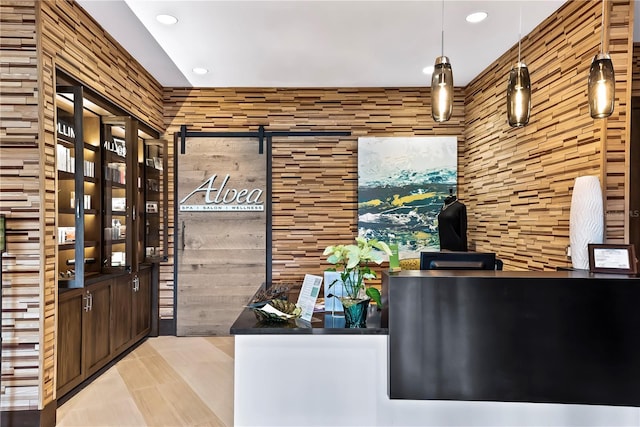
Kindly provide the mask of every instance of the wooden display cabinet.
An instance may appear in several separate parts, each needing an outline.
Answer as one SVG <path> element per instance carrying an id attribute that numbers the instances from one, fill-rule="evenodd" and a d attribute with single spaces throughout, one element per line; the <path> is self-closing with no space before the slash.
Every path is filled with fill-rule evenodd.
<path id="1" fill-rule="evenodd" d="M 58 399 L 68 393 L 148 334 L 151 329 L 151 294 L 153 288 L 152 271 L 157 271 L 157 262 L 165 258 L 167 241 L 166 226 L 166 144 L 160 142 L 146 143 L 158 135 L 139 131 L 139 123 L 66 76 L 58 75 L 59 80 L 67 85 L 57 87 L 56 101 L 57 121 L 57 145 L 56 154 L 57 170 L 56 191 L 58 240 L 57 251 L 57 281 L 59 293 L 57 316 L 57 369 L 56 384 Z M 158 215 L 150 211 L 152 227 L 144 227 L 147 217 L 146 206 L 147 196 L 158 206 Z M 143 183 L 150 174 L 159 181 L 159 192 L 147 192 Z M 146 171 L 145 155 L 154 156 L 152 170 Z M 156 257 L 146 257 L 145 247 L 161 248 L 154 250 Z"/>

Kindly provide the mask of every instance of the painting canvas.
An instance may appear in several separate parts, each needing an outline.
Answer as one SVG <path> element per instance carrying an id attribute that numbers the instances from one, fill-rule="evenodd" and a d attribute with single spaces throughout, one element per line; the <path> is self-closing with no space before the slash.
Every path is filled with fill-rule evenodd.
<path id="1" fill-rule="evenodd" d="M 457 137 L 361 137 L 358 141 L 358 223 L 359 235 L 398 244 L 400 259 L 418 257 L 421 251 L 439 251 L 439 244 L 437 218 L 445 198 L 452 192 L 456 195 L 457 173 Z"/>

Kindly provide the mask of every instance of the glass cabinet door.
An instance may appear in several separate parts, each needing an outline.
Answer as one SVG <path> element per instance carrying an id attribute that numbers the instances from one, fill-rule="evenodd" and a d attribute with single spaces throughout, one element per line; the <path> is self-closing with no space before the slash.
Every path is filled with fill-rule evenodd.
<path id="1" fill-rule="evenodd" d="M 77 203 L 83 192 L 83 183 L 76 179 L 75 173 L 78 163 L 83 161 L 83 150 L 79 148 L 83 140 L 83 124 L 82 120 L 83 100 L 83 91 L 81 86 L 57 87 L 56 106 L 57 121 L 56 136 L 57 201 L 58 211 L 57 220 L 58 284 L 63 287 L 82 287 L 82 278 L 84 274 L 84 253 L 83 249 L 84 229 L 81 225 L 84 212 L 83 206 Z"/>
<path id="2" fill-rule="evenodd" d="M 57 204 L 58 248 L 58 284 L 63 287 L 82 287 L 86 278 L 100 273 L 100 229 L 100 178 L 96 171 L 100 172 L 100 116 L 86 108 L 82 86 L 58 86 L 56 97 L 57 126 L 56 131 Z"/>
<path id="3" fill-rule="evenodd" d="M 167 148 L 166 140 L 143 140 L 144 162 L 141 168 L 143 172 L 142 181 L 144 188 L 144 223 L 142 240 L 144 244 L 144 262 L 157 262 L 164 261 L 167 254 L 167 240 L 168 236 L 167 221 L 168 217 L 167 202 L 167 158 L 166 154 Z"/>
<path id="4" fill-rule="evenodd" d="M 136 221 L 135 186 L 136 175 L 134 164 L 137 152 L 135 145 L 137 138 L 137 122 L 129 117 L 103 117 L 102 159 L 103 171 L 103 245 L 102 262 L 103 272 L 126 271 L 131 271 L 133 266 L 137 265 L 133 245 L 136 235 L 135 231 Z"/>

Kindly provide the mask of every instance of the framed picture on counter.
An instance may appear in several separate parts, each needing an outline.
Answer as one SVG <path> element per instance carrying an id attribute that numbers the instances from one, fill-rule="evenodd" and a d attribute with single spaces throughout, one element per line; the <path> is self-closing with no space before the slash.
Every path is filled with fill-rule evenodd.
<path id="1" fill-rule="evenodd" d="M 588 244 L 589 262 L 589 271 L 592 273 L 609 273 L 633 275 L 638 274 L 638 262 L 636 258 L 634 246 L 629 244 Z"/>

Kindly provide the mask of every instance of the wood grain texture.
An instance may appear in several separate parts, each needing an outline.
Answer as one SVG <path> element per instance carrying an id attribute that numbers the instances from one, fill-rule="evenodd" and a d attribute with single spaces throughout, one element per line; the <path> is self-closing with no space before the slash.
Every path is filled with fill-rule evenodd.
<path id="1" fill-rule="evenodd" d="M 399 88 L 281 89 L 266 88 L 244 89 L 192 89 L 166 88 L 164 96 L 167 140 L 185 123 L 190 131 L 256 131 L 260 124 L 271 130 L 345 130 L 353 132 L 351 137 L 279 137 L 273 139 L 273 222 L 272 269 L 273 281 L 283 283 L 301 283 L 305 273 L 320 274 L 330 266 L 321 254 L 328 244 L 351 243 L 357 232 L 357 137 L 362 136 L 405 136 L 420 135 L 457 136 L 461 154 L 464 141 L 464 98 L 462 89 L 456 89 L 453 117 L 448 123 L 438 125 L 431 119 L 429 88 Z M 173 317 L 173 273 L 171 257 L 161 274 L 161 309 L 167 318 Z M 173 182 L 173 165 L 169 165 L 169 181 Z M 171 157 L 176 146 L 169 141 Z M 174 203 L 170 187 L 169 206 Z M 173 214 L 168 222 L 173 226 Z M 169 253 L 173 254 L 172 244 Z"/>
<path id="2" fill-rule="evenodd" d="M 479 250 L 495 250 L 505 261 L 505 268 L 542 269 L 567 264 L 564 247 L 568 241 L 568 209 L 573 178 L 582 174 L 606 174 L 608 239 L 618 242 L 625 233 L 625 221 L 617 214 L 627 196 L 625 156 L 628 128 L 626 115 L 629 71 L 633 65 L 633 95 L 639 95 L 639 46 L 634 45 L 632 66 L 628 47 L 634 11 L 626 0 L 611 2 L 610 48 L 618 76 L 616 112 L 604 127 L 587 118 L 586 82 L 589 63 L 599 48 L 599 2 L 570 2 L 523 39 L 523 57 L 531 71 L 534 86 L 532 120 L 524 130 L 505 127 L 504 91 L 508 69 L 515 60 L 515 47 L 479 75 L 467 88 L 457 90 L 453 120 L 439 126 L 430 120 L 429 89 L 168 89 L 163 90 L 122 48 L 73 2 L 4 1 L 0 3 L 0 48 L 2 53 L 0 147 L 0 210 L 8 216 L 8 253 L 3 255 L 3 295 L 12 310 L 4 310 L 2 409 L 37 409 L 53 399 L 55 312 L 54 264 L 55 208 L 54 77 L 56 65 L 157 129 L 165 127 L 171 156 L 174 148 L 172 137 L 182 123 L 194 130 L 255 130 L 260 123 L 271 129 L 351 129 L 353 137 L 324 143 L 322 167 L 337 161 L 345 161 L 345 177 L 356 173 L 356 136 L 457 135 L 459 143 L 459 192 L 471 208 L 469 241 Z M 331 214 L 324 223 L 311 204 L 300 203 L 274 212 L 274 226 L 282 243 L 274 240 L 274 256 L 281 257 L 273 275 L 282 281 L 299 281 L 310 265 L 323 262 L 300 252 L 296 244 L 315 254 L 324 246 L 308 232 L 321 223 L 333 229 L 335 242 L 349 242 L 355 233 L 355 207 Z M 161 266 L 161 316 L 173 318 L 174 219 L 170 210 L 169 261 Z M 274 142 L 274 152 L 287 153 L 287 146 L 301 141 Z M 347 180 L 331 189 L 355 192 L 355 183 Z M 313 151 L 305 151 L 302 162 L 319 163 Z M 299 191 L 309 191 L 310 180 L 300 179 Z M 292 189 L 282 187 L 277 195 L 285 200 Z M 326 177 L 323 172 L 309 168 L 309 177 Z M 172 207 L 174 190 L 171 170 L 169 191 Z M 335 155 L 336 146 L 347 153 Z M 42 47 L 42 56 L 38 56 L 38 42 Z M 606 139 L 605 151 L 599 144 Z"/>
<path id="3" fill-rule="evenodd" d="M 11 309 L 2 316 L 12 321 L 3 321 L 3 334 L 8 337 L 3 343 L 3 378 L 0 398 L 2 410 L 41 409 L 55 398 L 56 261 L 55 114 L 55 69 L 59 67 L 124 109 L 157 129 L 162 130 L 162 92 L 159 83 L 130 56 L 126 51 L 73 1 L 11 1 L 0 3 L 0 52 L 2 56 L 0 90 L 2 117 L 0 121 L 0 212 L 8 217 L 8 252 L 3 255 L 3 306 Z"/>
<path id="4" fill-rule="evenodd" d="M 148 339 L 96 380 L 57 409 L 58 427 L 77 427 L 98 426 L 109 427 L 134 426 L 138 427 L 211 426 L 233 426 L 233 384 L 234 354 L 232 337 L 189 338 L 160 337 Z"/>
<path id="5" fill-rule="evenodd" d="M 181 232 L 181 241 L 178 254 L 177 334 L 181 336 L 190 335 L 228 335 L 230 327 L 256 290 L 256 284 L 264 283 L 266 274 L 266 210 L 239 212 L 179 212 L 178 216 Z M 225 199 L 227 192 L 233 195 L 245 188 L 250 194 L 257 190 L 262 192 L 258 200 L 266 205 L 266 154 L 258 154 L 258 139 L 193 137 L 186 140 L 186 152 L 178 156 L 178 178 L 177 199 L 187 205 L 206 205 L 205 193 L 193 191 L 215 175 L 212 187 L 216 190 L 208 196 L 212 199 Z M 230 180 L 223 186 L 227 174 Z"/>
<path id="6" fill-rule="evenodd" d="M 160 84 L 77 4 L 71 1 L 37 1 L 39 17 L 38 30 L 42 46 L 41 71 L 42 96 L 40 113 L 42 117 L 40 146 L 46 155 L 42 156 L 45 181 L 41 188 L 46 188 L 44 210 L 40 213 L 50 221 L 52 226 L 47 231 L 47 236 L 55 236 L 54 224 L 55 212 L 55 108 L 54 102 L 56 69 L 61 69 L 102 96 L 140 120 L 162 132 L 162 104 Z M 45 321 L 43 331 L 47 345 L 43 345 L 43 369 L 48 368 L 44 372 L 42 403 L 46 404 L 54 398 L 53 386 L 54 372 L 53 359 L 55 354 L 54 347 L 55 320 L 52 316 L 49 322 Z M 55 295 L 55 283 L 54 268 L 46 270 L 48 274 L 44 281 L 43 293 L 53 303 Z M 55 239 L 48 239 L 46 259 L 55 260 Z"/>
<path id="7" fill-rule="evenodd" d="M 632 97 L 640 97 L 640 42 L 638 42 L 633 44 L 633 53 L 632 76 Z M 640 17 L 635 17 L 636 21 L 640 19 Z M 640 25 L 640 23 L 635 23 L 635 25 Z"/>
<path id="8" fill-rule="evenodd" d="M 513 129 L 506 124 L 505 88 L 508 71 L 517 58 L 517 45 L 504 54 L 466 87 L 466 106 L 465 154 L 461 163 L 460 196 L 468 203 L 470 248 L 479 251 L 496 251 L 505 264 L 505 269 L 551 269 L 569 264 L 565 252 L 568 244 L 570 200 L 574 179 L 582 175 L 600 175 L 605 188 L 606 202 L 606 240 L 611 243 L 624 241 L 625 225 L 624 202 L 628 196 L 625 181 L 628 170 L 624 165 L 628 125 L 627 109 L 631 52 L 628 48 L 631 35 L 628 16 L 634 12 L 627 1 L 606 2 L 611 8 L 609 35 L 611 52 L 616 72 L 616 109 L 613 116 L 605 121 L 590 119 L 587 101 L 587 79 L 591 60 L 598 51 L 600 39 L 601 4 L 597 2 L 567 2 L 559 11 L 522 39 L 522 57 L 530 69 L 532 84 L 532 108 L 530 123 L 525 128 Z"/>
<path id="9" fill-rule="evenodd" d="M 40 284 L 46 279 L 53 281 L 54 253 L 45 249 L 44 212 L 43 170 L 40 166 L 39 125 L 39 70 L 38 66 L 37 9 L 35 1 L 3 1 L 0 5 L 0 109 L 0 212 L 7 217 L 7 252 L 2 255 L 2 291 L 3 295 L 2 320 L 2 386 L 0 390 L 0 410 L 39 410 L 40 397 L 39 386 L 50 401 L 53 394 L 53 341 L 54 297 L 52 289 L 43 289 Z M 53 220 L 46 218 L 47 229 L 52 230 Z M 42 328 L 45 324 L 50 326 L 45 335 Z M 43 371 L 43 384 L 38 378 Z"/>

